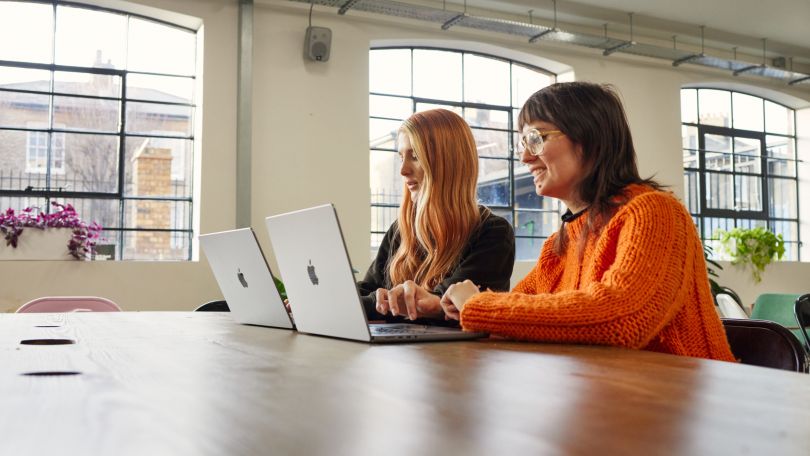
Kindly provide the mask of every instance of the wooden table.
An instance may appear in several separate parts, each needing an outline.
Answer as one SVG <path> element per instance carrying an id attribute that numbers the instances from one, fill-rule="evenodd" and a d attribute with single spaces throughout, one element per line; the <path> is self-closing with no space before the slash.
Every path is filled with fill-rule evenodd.
<path id="1" fill-rule="evenodd" d="M 235 324 L 226 313 L 127 313 L 0 314 L 0 338 L 2 375 L 0 455 L 132 455 L 373 454 L 383 456 L 404 454 L 469 455 L 561 454 L 806 455 L 810 453 L 810 376 L 783 371 L 645 352 L 609 348 L 516 343 L 498 340 L 377 346 Z M 70 345 L 21 345 L 19 341 L 52 338 L 74 340 Z M 75 371 L 74 375 L 33 376 L 27 373 Z"/>

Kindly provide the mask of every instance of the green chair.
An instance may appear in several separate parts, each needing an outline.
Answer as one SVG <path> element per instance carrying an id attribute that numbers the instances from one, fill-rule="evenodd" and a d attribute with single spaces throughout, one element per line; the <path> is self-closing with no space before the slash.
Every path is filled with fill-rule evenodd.
<path id="1" fill-rule="evenodd" d="M 803 335 L 801 330 L 798 326 L 794 311 L 795 301 L 802 295 L 798 294 L 766 293 L 757 297 L 751 312 L 751 318 L 776 322 L 790 330 L 799 340 L 803 340 Z"/>
<path id="2" fill-rule="evenodd" d="M 804 294 L 796 300 L 795 307 L 795 316 L 805 341 L 805 347 L 810 354 L 810 294 Z"/>

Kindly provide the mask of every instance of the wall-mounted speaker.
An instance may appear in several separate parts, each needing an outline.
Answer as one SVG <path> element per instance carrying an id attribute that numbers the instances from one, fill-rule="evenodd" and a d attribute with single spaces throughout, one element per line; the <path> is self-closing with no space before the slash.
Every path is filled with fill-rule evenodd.
<path id="1" fill-rule="evenodd" d="M 324 27 L 310 26 L 306 29 L 305 46 L 304 53 L 306 57 L 314 61 L 323 62 L 328 61 L 330 55 L 331 41 L 332 34 L 331 29 Z"/>

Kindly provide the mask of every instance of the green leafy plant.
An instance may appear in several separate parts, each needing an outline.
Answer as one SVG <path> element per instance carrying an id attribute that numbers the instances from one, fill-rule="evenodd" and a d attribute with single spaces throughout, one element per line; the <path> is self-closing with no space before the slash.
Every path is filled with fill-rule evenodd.
<path id="1" fill-rule="evenodd" d="M 715 269 L 720 270 L 724 268 L 712 258 L 713 254 L 713 250 L 711 246 L 704 243 L 703 245 L 704 257 L 707 264 L 707 270 L 712 293 L 713 296 L 723 292 L 723 287 L 717 283 L 716 279 L 720 279 Z"/>
<path id="2" fill-rule="evenodd" d="M 742 308 L 743 304 L 742 300 L 734 290 L 726 286 L 720 284 L 714 279 L 720 279 L 717 270 L 723 270 L 723 266 L 713 259 L 714 254 L 714 250 L 711 245 L 703 243 L 704 258 L 707 264 L 707 271 L 712 295 L 715 300 L 715 305 L 717 305 L 716 298 L 718 294 L 722 293 L 731 296 Z"/>
<path id="3" fill-rule="evenodd" d="M 274 282 L 282 300 L 284 300 L 288 299 L 285 287 L 282 281 L 274 276 L 273 275 Z"/>
<path id="4" fill-rule="evenodd" d="M 781 235 L 777 235 L 762 227 L 750 228 L 752 229 L 736 228 L 729 231 L 718 231 L 718 236 L 724 251 L 731 257 L 732 264 L 743 268 L 751 268 L 752 276 L 755 283 L 759 283 L 766 266 L 775 259 L 780 260 L 785 253 L 784 241 Z"/>

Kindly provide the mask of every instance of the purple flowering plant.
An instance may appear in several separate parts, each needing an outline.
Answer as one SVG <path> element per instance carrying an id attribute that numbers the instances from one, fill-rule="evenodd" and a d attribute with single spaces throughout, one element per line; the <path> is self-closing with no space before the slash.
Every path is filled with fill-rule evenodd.
<path id="1" fill-rule="evenodd" d="M 97 222 L 87 223 L 82 221 L 71 204 L 61 204 L 57 202 L 50 203 L 56 210 L 48 214 L 38 211 L 33 207 L 27 207 L 18 213 L 13 209 L 9 208 L 4 212 L 0 212 L 0 230 L 8 246 L 16 248 L 18 244 L 20 236 L 26 228 L 38 229 L 43 230 L 47 228 L 63 228 L 72 229 L 72 234 L 67 246 L 70 255 L 79 260 L 86 258 L 87 254 L 91 252 L 99 239 L 102 228 Z"/>

